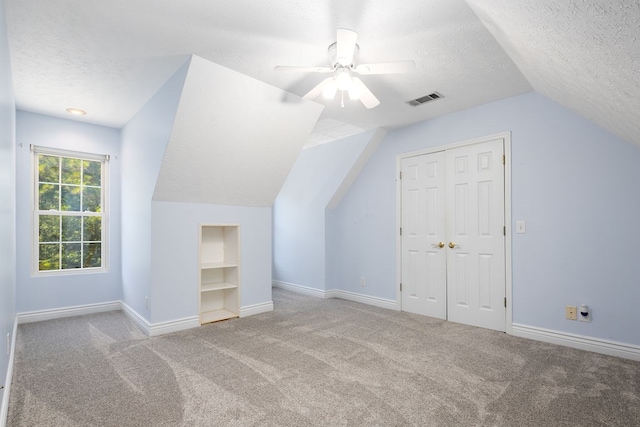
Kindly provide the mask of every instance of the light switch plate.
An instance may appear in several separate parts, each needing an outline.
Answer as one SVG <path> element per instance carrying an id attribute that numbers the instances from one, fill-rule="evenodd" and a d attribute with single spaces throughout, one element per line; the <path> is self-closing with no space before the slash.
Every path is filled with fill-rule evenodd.
<path id="1" fill-rule="evenodd" d="M 516 221 L 516 233 L 519 234 L 525 234 L 526 232 L 526 221 L 522 220 L 518 220 L 520 221 Z"/>

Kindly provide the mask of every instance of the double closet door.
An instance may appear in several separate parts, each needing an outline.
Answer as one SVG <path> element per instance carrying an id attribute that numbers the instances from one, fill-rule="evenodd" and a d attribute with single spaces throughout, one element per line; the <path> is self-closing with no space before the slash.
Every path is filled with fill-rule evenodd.
<path id="1" fill-rule="evenodd" d="M 504 142 L 502 138 L 494 140 L 401 159 L 401 260 L 401 279 L 402 310 L 481 327 L 504 331 L 506 311 L 505 228 Z"/>

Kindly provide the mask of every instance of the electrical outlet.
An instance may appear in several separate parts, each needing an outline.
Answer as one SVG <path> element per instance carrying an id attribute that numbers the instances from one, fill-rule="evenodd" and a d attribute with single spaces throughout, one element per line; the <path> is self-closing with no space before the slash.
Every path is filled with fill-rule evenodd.
<path id="1" fill-rule="evenodd" d="M 578 320 L 584 322 L 590 322 L 592 321 L 591 308 L 584 304 L 579 306 L 578 311 Z"/>
<path id="2" fill-rule="evenodd" d="M 577 320 L 577 307 L 575 306 L 571 306 L 567 305 L 565 309 L 565 313 L 566 319 L 573 320 Z"/>
<path id="3" fill-rule="evenodd" d="M 145 296 L 145 309 L 148 309 L 149 297 L 147 296 Z"/>
<path id="4" fill-rule="evenodd" d="M 365 285 L 365 277 L 361 277 L 360 280 L 360 286 L 364 287 Z"/>

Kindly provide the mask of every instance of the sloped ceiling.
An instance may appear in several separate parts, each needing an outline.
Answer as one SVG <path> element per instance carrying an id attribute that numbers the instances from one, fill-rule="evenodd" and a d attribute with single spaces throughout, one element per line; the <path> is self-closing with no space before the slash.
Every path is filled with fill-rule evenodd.
<path id="1" fill-rule="evenodd" d="M 525 76 L 536 91 L 591 120 L 627 141 L 640 145 L 640 1 L 589 0 L 555 1 L 505 0 L 493 0 L 489 2 L 478 0 L 467 0 L 467 2 Z"/>
<path id="2" fill-rule="evenodd" d="M 153 200 L 208 203 L 247 206 L 271 206 L 302 147 L 323 109 L 321 105 L 308 101 L 304 101 L 279 89 L 193 55 L 191 60 L 153 196 Z M 283 102 L 283 98 L 290 98 L 289 102 Z"/>
<path id="3" fill-rule="evenodd" d="M 192 0 L 177 2 L 149 0 L 6 0 L 7 16 L 17 108 L 63 117 L 65 107 L 78 107 L 89 111 L 81 120 L 118 127 L 126 123 L 191 53 L 291 93 L 302 96 L 325 76 L 274 72 L 275 65 L 327 65 L 327 47 L 335 41 L 335 28 L 342 27 L 358 31 L 361 63 L 414 59 L 418 72 L 409 75 L 365 76 L 363 80 L 381 100 L 381 105 L 369 111 L 356 102 L 341 108 L 339 101 L 317 100 L 326 105 L 313 143 L 325 141 L 329 122 L 333 133 L 341 128 L 346 130 L 401 126 L 533 90 L 539 92 L 598 123 L 615 134 L 640 145 L 638 111 L 640 95 L 639 2 L 621 0 L 403 0 L 345 0 L 311 1 Z M 404 102 L 437 90 L 446 98 L 414 108 Z"/>
<path id="4" fill-rule="evenodd" d="M 344 27 L 358 31 L 361 63 L 411 59 L 417 63 L 417 72 L 405 75 L 363 76 L 363 80 L 381 101 L 381 105 L 371 110 L 347 99 L 344 110 L 338 101 L 316 100 L 326 106 L 321 118 L 340 122 L 350 135 L 354 127 L 363 130 L 404 125 L 529 91 L 531 87 L 511 60 L 463 0 L 405 0 L 398 2 L 383 0 L 300 1 L 282 0 L 255 1 L 251 0 L 192 0 L 188 1 L 124 0 L 6 0 L 16 96 L 19 109 L 66 116 L 65 107 L 75 107 L 87 110 L 87 115 L 77 119 L 118 127 L 124 125 L 188 56 L 193 54 L 297 95 L 303 95 L 320 82 L 325 75 L 275 72 L 275 65 L 328 65 L 327 47 L 335 41 L 337 28 Z M 410 108 L 406 101 L 434 92 L 441 92 L 446 97 L 431 105 Z"/>

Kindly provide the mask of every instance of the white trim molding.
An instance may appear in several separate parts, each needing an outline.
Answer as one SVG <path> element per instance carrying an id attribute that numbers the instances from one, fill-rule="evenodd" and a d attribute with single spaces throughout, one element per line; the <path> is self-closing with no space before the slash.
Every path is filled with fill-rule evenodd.
<path id="1" fill-rule="evenodd" d="M 192 316 L 184 318 L 169 321 L 154 323 L 150 324 L 149 331 L 149 336 L 157 336 L 170 333 L 184 330 L 199 327 L 200 325 L 200 321 L 199 316 Z"/>
<path id="2" fill-rule="evenodd" d="M 297 293 L 311 296 L 325 299 L 328 298 L 326 291 L 313 288 L 296 284 L 275 280 L 271 282 L 273 287 L 282 289 Z"/>
<path id="3" fill-rule="evenodd" d="M 516 336 L 573 348 L 604 354 L 637 361 L 640 361 L 640 346 L 586 336 L 572 334 L 514 323 L 511 328 L 511 334 Z"/>
<path id="4" fill-rule="evenodd" d="M 387 299 L 361 294 L 351 292 L 337 289 L 333 289 L 325 291 L 300 285 L 279 281 L 273 281 L 272 284 L 273 287 L 282 289 L 297 293 L 325 299 L 330 298 L 337 298 L 357 302 L 382 308 L 399 311 L 399 306 L 395 300 Z"/>
<path id="5" fill-rule="evenodd" d="M 151 325 L 147 320 L 136 311 L 123 301 L 120 301 L 120 305 L 121 309 L 130 319 L 136 323 L 139 328 L 147 335 L 150 335 Z"/>
<path id="6" fill-rule="evenodd" d="M 17 320 L 19 324 L 50 320 L 55 319 L 98 313 L 112 311 L 117 311 L 121 309 L 121 301 L 113 301 L 109 302 L 66 307 L 54 309 L 42 310 L 17 313 Z"/>
<path id="7" fill-rule="evenodd" d="M 9 358 L 8 365 L 4 387 L 2 400 L 0 408 L 0 426 L 5 426 L 8 414 L 8 408 L 12 379 L 14 362 L 15 354 L 17 330 L 18 324 L 18 317 L 16 316 L 14 323 L 11 342 L 10 354 Z"/>
<path id="8" fill-rule="evenodd" d="M 334 289 L 327 292 L 329 298 L 338 298 L 355 302 L 363 303 L 364 304 L 392 310 L 399 311 L 399 308 L 395 300 L 381 298 L 337 289 Z"/>
<path id="9" fill-rule="evenodd" d="M 137 324 L 144 333 L 149 336 L 157 336 L 165 334 L 198 327 L 200 326 L 199 316 L 194 316 L 168 321 L 155 323 L 151 323 L 123 301 L 120 302 L 122 311 L 133 321 Z"/>
<path id="10" fill-rule="evenodd" d="M 274 310 L 273 301 L 265 302 L 246 306 L 240 307 L 240 313 L 239 317 L 243 318 L 244 317 L 255 315 L 272 311 Z"/>

